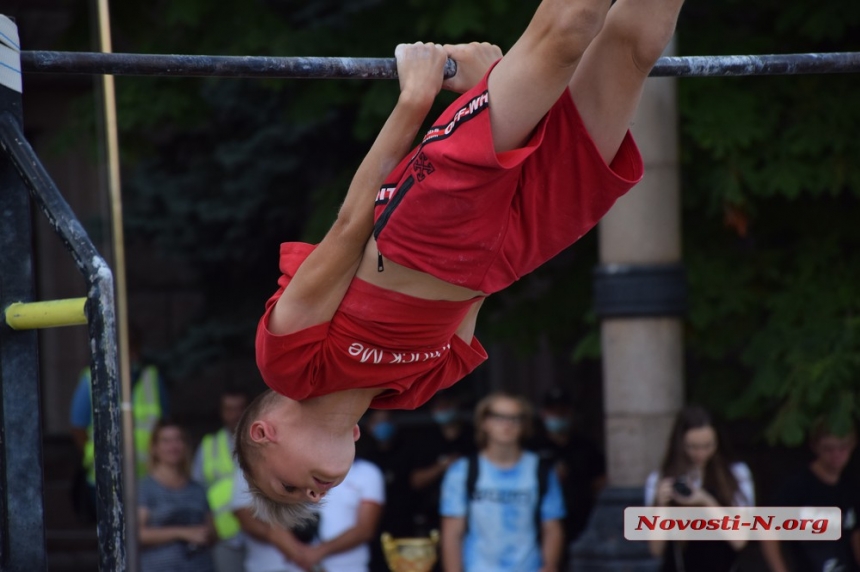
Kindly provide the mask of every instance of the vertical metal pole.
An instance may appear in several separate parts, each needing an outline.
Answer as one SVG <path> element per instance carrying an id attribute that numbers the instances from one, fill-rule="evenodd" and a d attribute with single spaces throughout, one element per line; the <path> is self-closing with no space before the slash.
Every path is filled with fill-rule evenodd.
<path id="1" fill-rule="evenodd" d="M 47 571 L 43 502 L 43 473 L 37 331 L 14 331 L 2 321 L 0 327 L 0 479 L 0 569 L 11 572 Z M 0 311 L 15 301 L 32 301 L 34 297 L 31 215 L 29 196 L 8 155 L 11 142 L 0 135 L 0 243 Z M 0 81 L 0 113 L 21 125 L 22 107 L 20 88 L 20 71 L 16 82 Z M 13 60 L 20 49 L 17 45 L 17 27 L 8 18 L 0 17 L 4 38 L 1 46 L 5 61 Z"/>
<path id="2" fill-rule="evenodd" d="M 111 223 L 113 242 L 113 266 L 116 290 L 116 309 L 121 387 L 121 409 L 123 433 L 123 478 L 125 497 L 126 539 L 127 569 L 131 572 L 138 572 L 138 544 L 136 510 L 136 452 L 132 403 L 132 386 L 128 337 L 128 322 L 126 278 L 122 209 L 120 163 L 114 75 L 104 75 L 101 82 L 102 87 L 108 182 L 111 210 Z M 111 29 L 108 0 L 97 0 L 98 24 L 100 50 L 104 53 L 112 53 Z"/>
<path id="3" fill-rule="evenodd" d="M 8 158 L 39 206 L 72 255 L 87 284 L 88 296 L 86 311 L 89 321 L 92 379 L 93 422 L 99 549 L 99 571 L 104 572 L 125 572 L 125 522 L 123 518 L 123 486 L 120 471 L 120 441 L 119 388 L 113 277 L 109 267 L 93 246 L 82 226 L 61 195 L 23 135 L 19 123 L 12 114 L 0 112 L 0 140 Z M 41 465 L 27 466 L 28 482 L 41 482 Z M 29 514 L 42 505 L 27 499 L 28 504 L 15 513 L 16 517 Z M 3 539 L 15 544 L 29 542 L 32 537 L 23 532 Z M 34 418 L 32 411 L 38 412 L 38 405 L 20 403 L 21 408 L 28 407 L 25 419 Z M 29 450 L 29 443 L 23 439 L 12 442 L 18 455 L 18 449 Z M 1 249 L 3 256 L 10 256 L 11 249 Z M 10 569 L 29 571 L 31 567 Z M 6 275 L 0 272 L 0 285 Z M 13 213 L 11 209 L 0 212 Z M 7 196 L 0 191 L 0 198 Z"/>

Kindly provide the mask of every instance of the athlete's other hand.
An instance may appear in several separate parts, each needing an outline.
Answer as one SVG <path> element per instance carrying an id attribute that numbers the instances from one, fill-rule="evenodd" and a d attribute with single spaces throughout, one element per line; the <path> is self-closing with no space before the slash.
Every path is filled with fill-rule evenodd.
<path id="1" fill-rule="evenodd" d="M 468 44 L 443 45 L 446 55 L 457 63 L 457 70 L 456 75 L 443 83 L 443 88 L 459 93 L 463 93 L 476 85 L 483 77 L 492 64 L 502 57 L 502 50 L 496 45 L 486 43 L 473 42 Z"/>
<path id="2" fill-rule="evenodd" d="M 400 44 L 394 49 L 401 92 L 401 96 L 417 102 L 430 104 L 442 88 L 444 66 L 447 60 L 447 55 L 442 46 L 437 44 L 416 42 L 412 44 Z"/>

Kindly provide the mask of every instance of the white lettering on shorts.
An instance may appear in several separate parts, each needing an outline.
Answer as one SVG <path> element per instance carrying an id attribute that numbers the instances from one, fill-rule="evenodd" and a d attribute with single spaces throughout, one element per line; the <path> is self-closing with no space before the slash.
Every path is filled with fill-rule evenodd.
<path id="1" fill-rule="evenodd" d="M 480 111 L 488 107 L 488 92 L 484 91 L 470 101 L 456 112 L 450 122 L 445 125 L 431 127 L 423 139 L 422 144 L 442 139 L 452 134 L 460 124 L 475 116 Z"/>
<path id="2" fill-rule="evenodd" d="M 365 363 L 370 362 L 376 364 L 409 364 L 419 362 L 425 362 L 441 358 L 445 352 L 451 348 L 449 343 L 439 349 L 425 352 L 397 352 L 369 346 L 359 342 L 353 342 L 347 349 L 348 354 L 361 363 Z"/>
<path id="3" fill-rule="evenodd" d="M 387 204 L 394 193 L 396 189 L 396 185 L 383 185 L 378 192 L 375 201 L 375 205 Z"/>

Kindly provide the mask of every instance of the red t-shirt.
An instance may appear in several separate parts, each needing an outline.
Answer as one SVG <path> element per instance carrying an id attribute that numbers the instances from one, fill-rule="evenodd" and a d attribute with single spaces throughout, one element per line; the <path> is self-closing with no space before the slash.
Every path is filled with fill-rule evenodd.
<path id="1" fill-rule="evenodd" d="M 296 400 L 303 400 L 342 390 L 361 388 L 384 388 L 389 390 L 374 399 L 370 407 L 382 409 L 414 409 L 428 401 L 437 391 L 451 386 L 487 359 L 487 353 L 475 337 L 470 345 L 454 334 L 474 301 L 436 301 L 422 299 L 380 288 L 355 277 L 332 321 L 286 335 L 274 335 L 267 328 L 270 313 L 297 269 L 315 247 L 309 244 L 293 242 L 281 244 L 279 290 L 268 300 L 265 312 L 258 326 L 256 340 L 257 363 L 264 380 L 271 389 Z"/>
<path id="2" fill-rule="evenodd" d="M 488 73 L 482 81 L 451 104 L 424 137 L 419 147 L 400 162 L 385 180 L 376 197 L 374 234 L 379 252 L 388 260 L 433 276 L 445 282 L 489 294 L 503 290 L 567 248 L 595 226 L 617 200 L 639 182 L 644 172 L 641 155 L 629 131 L 623 139 L 613 160 L 607 165 L 586 128 L 569 91 L 562 93 L 522 147 L 497 154 L 494 145 L 490 113 L 493 103 L 487 84 Z"/>

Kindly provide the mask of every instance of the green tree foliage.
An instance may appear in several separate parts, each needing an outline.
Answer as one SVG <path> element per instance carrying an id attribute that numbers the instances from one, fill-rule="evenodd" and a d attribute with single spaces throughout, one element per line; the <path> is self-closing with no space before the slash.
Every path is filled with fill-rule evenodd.
<path id="1" fill-rule="evenodd" d="M 125 173 L 125 221 L 128 240 L 157 244 L 163 254 L 194 270 L 207 300 L 198 319 L 165 359 L 179 376 L 223 356 L 250 356 L 253 331 L 265 300 L 276 289 L 278 244 L 288 240 L 318 241 L 331 223 L 355 169 L 395 101 L 399 89 L 394 81 L 318 80 L 299 81 L 150 78 L 119 78 L 117 82 Z M 509 46 L 534 7 L 496 0 L 456 4 L 416 0 L 398 4 L 381 0 L 296 2 L 288 0 L 205 2 L 201 0 L 173 0 L 151 4 L 121 3 L 114 12 L 116 52 L 300 56 L 392 57 L 395 44 L 431 38 L 438 42 L 486 40 Z M 441 95 L 437 111 L 454 96 Z"/>
<path id="2" fill-rule="evenodd" d="M 827 413 L 836 427 L 843 427 L 858 410 L 860 270 L 857 257 L 860 235 L 854 216 L 860 191 L 858 75 L 680 80 L 686 264 L 691 288 L 687 343 L 690 367 L 690 397 L 732 415 L 769 420 L 768 438 L 796 444 L 815 417 Z M 331 221 L 352 173 L 397 96 L 396 82 L 133 79 L 119 78 L 120 114 L 128 172 L 127 232 L 132 239 L 152 240 L 199 274 L 207 306 L 170 361 L 192 369 L 215 354 L 247 353 L 261 305 L 275 287 L 277 244 L 285 240 L 318 240 Z M 351 0 L 260 0 L 250 1 L 163 0 L 152 3 L 120 3 L 116 6 L 117 52 L 388 57 L 397 43 L 424 40 L 447 42 L 487 40 L 508 48 L 526 24 L 538 3 L 507 0 L 433 1 Z M 813 3 L 802 0 L 689 2 L 678 28 L 681 55 L 844 51 L 860 49 L 860 4 L 828 0 Z M 593 233 L 551 263 L 490 301 L 483 316 L 482 335 L 515 342 L 526 352 L 542 332 L 559 348 L 577 347 L 576 358 L 594 358 L 599 350 L 589 291 L 597 241 Z"/>
<path id="3" fill-rule="evenodd" d="M 688 345 L 692 366 L 691 396 L 736 416 L 755 416 L 767 421 L 767 440 L 797 445 L 816 418 L 825 416 L 836 431 L 844 431 L 858 412 L 860 381 L 860 267 L 857 256 L 860 234 L 855 215 L 860 195 L 860 144 L 856 135 L 860 126 L 860 110 L 856 105 L 860 76 L 855 74 L 761 78 L 685 80 L 680 82 L 686 261 L 691 288 Z M 719 6 L 689 5 L 680 32 L 682 51 L 697 54 L 825 52 L 859 50 L 860 6 L 835 2 L 782 2 L 759 0 L 751 4 L 732 0 Z"/>

